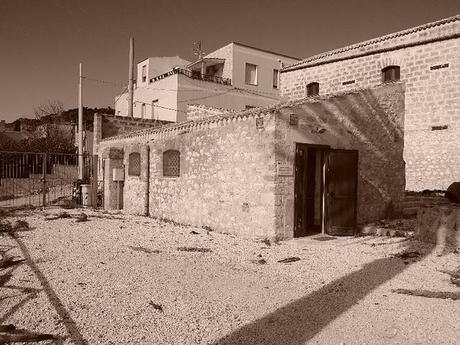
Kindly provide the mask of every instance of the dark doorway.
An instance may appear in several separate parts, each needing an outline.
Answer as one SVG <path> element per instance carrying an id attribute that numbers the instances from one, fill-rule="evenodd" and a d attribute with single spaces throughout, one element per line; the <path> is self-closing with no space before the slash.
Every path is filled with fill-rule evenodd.
<path id="1" fill-rule="evenodd" d="M 298 237 L 321 233 L 323 228 L 323 222 L 324 204 L 323 200 L 324 190 L 324 165 L 326 154 L 329 149 L 327 146 L 318 146 L 303 144 L 296 144 L 295 171 L 295 211 L 294 237 Z"/>
<path id="2" fill-rule="evenodd" d="M 355 234 L 357 213 L 357 191 L 358 151 L 354 150 L 330 150 L 327 156 L 325 180 L 326 190 L 326 232 L 330 235 L 351 235 Z"/>

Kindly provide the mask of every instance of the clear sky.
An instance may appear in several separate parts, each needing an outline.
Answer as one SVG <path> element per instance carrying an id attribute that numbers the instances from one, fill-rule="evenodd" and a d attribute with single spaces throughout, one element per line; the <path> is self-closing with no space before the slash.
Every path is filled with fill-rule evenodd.
<path id="1" fill-rule="evenodd" d="M 114 98 L 127 82 L 129 36 L 135 37 L 135 60 L 139 61 L 148 56 L 179 56 L 194 61 L 193 41 L 202 40 L 205 52 L 210 52 L 230 42 L 235 41 L 302 58 L 364 40 L 454 15 L 460 13 L 460 0 L 230 0 L 0 0 L 0 119 L 11 121 L 19 117 L 30 117 L 34 106 L 45 103 L 49 100 L 61 100 L 67 108 L 75 108 L 77 104 L 78 66 L 81 61 L 84 66 L 84 75 L 91 78 L 113 82 L 117 85 L 86 81 L 84 87 L 84 105 L 92 107 L 113 106 Z"/>

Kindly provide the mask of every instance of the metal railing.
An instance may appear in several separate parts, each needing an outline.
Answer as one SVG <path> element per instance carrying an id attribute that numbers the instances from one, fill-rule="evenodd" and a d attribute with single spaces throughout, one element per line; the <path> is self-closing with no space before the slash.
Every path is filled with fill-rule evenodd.
<path id="1" fill-rule="evenodd" d="M 175 68 L 168 72 L 150 79 L 150 82 L 155 82 L 175 74 L 181 74 L 193 79 L 201 80 L 220 84 L 227 85 L 231 85 L 231 78 L 226 78 L 210 75 L 202 74 L 199 72 L 179 68 Z"/>

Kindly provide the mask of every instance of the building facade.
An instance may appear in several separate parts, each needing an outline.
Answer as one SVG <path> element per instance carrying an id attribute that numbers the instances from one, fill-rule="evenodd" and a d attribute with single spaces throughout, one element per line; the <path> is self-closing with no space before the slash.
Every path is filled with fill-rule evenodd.
<path id="1" fill-rule="evenodd" d="M 419 191 L 427 189 L 434 190 L 438 189 L 445 190 L 452 182 L 460 180 L 460 15 L 455 16 L 317 55 L 290 66 L 281 71 L 281 93 L 284 98 L 291 100 L 307 97 L 369 88 L 401 80 L 405 85 L 404 158 L 406 165 L 406 190 Z M 376 126 L 380 123 L 380 119 L 375 117 Z"/>
<path id="2" fill-rule="evenodd" d="M 186 120 L 187 106 L 193 104 L 201 104 L 224 109 L 235 110 L 272 105 L 280 101 L 279 78 L 279 73 L 281 66 L 296 63 L 298 59 L 237 43 L 233 42 L 192 63 L 179 58 L 149 58 L 137 64 L 137 80 L 134 92 L 134 117 L 180 122 Z M 115 105 L 115 115 L 126 116 L 128 107 L 128 94 L 124 93 L 116 98 Z"/>
<path id="3" fill-rule="evenodd" d="M 404 194 L 403 129 L 404 105 L 404 86 L 399 82 L 368 89 L 293 101 L 265 108 L 258 108 L 238 112 L 216 113 L 215 108 L 208 112 L 205 106 L 192 107 L 194 120 L 119 135 L 102 139 L 98 145 L 103 161 L 104 207 L 111 209 L 121 208 L 130 213 L 146 214 L 179 222 L 212 228 L 217 231 L 247 236 L 285 239 L 323 232 L 333 235 L 353 234 L 357 225 L 395 215 Z"/>

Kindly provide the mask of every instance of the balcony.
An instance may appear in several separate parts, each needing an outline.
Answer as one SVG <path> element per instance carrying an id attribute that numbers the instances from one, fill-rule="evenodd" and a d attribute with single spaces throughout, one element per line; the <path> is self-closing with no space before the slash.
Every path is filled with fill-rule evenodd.
<path id="1" fill-rule="evenodd" d="M 231 85 L 231 79 L 227 78 L 224 78 L 212 75 L 202 74 L 198 71 L 194 71 L 180 68 L 175 68 L 168 72 L 150 79 L 150 83 L 155 82 L 175 74 L 181 74 L 193 79 L 201 80 L 214 83 L 226 85 Z"/>

